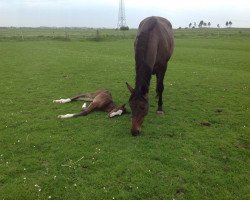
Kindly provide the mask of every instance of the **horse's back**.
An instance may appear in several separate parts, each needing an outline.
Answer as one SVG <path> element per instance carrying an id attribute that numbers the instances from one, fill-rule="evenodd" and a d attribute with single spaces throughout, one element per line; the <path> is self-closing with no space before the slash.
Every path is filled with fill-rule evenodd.
<path id="1" fill-rule="evenodd" d="M 139 31 L 138 33 L 140 34 L 139 32 L 148 31 L 148 28 L 149 30 L 151 26 L 152 27 L 157 24 L 157 23 L 162 25 L 163 26 L 168 29 L 168 28 L 172 29 L 172 24 L 166 19 L 162 17 L 153 16 L 151 17 L 145 18 L 144 21 L 143 19 L 139 25 Z"/>

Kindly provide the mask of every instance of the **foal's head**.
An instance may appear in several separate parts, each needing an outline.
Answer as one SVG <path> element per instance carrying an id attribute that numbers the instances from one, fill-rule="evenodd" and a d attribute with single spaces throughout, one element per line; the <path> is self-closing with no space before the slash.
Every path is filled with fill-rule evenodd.
<path id="1" fill-rule="evenodd" d="M 116 107 L 113 109 L 108 113 L 108 117 L 112 118 L 112 117 L 121 115 L 127 113 L 127 111 L 125 105 L 126 104 L 122 104 L 124 105 Z"/>
<path id="2" fill-rule="evenodd" d="M 127 83 L 126 83 L 128 88 L 131 93 L 131 95 L 129 99 L 129 102 L 132 113 L 132 126 L 131 131 L 132 135 L 136 136 L 140 134 L 141 130 L 141 128 L 144 118 L 148 113 L 149 104 L 148 103 L 148 98 L 147 94 L 143 95 L 139 93 L 138 93 Z"/>

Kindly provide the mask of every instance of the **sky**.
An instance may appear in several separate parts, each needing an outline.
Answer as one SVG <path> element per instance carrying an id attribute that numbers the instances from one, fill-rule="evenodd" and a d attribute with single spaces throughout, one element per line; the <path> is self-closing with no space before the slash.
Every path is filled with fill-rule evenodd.
<path id="1" fill-rule="evenodd" d="M 99 27 L 116 28 L 118 20 L 119 0 L 0 0 L 0 26 L 35 27 L 43 26 L 56 27 L 91 27 L 95 28 Z M 127 25 L 131 28 L 137 28 L 140 21 L 149 16 L 161 16 L 167 18 L 172 24 L 174 28 L 183 27 L 187 27 L 191 23 L 196 22 L 197 24 L 202 20 L 205 22 L 211 22 L 211 26 L 216 28 L 217 24 L 224 28 L 226 21 L 232 21 L 234 27 L 246 27 L 250 28 L 250 0 L 124 0 Z"/>

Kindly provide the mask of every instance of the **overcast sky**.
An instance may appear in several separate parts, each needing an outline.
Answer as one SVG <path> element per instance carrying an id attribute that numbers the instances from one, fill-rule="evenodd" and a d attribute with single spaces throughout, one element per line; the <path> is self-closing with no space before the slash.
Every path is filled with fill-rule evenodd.
<path id="1" fill-rule="evenodd" d="M 46 26 L 58 26 L 62 27 L 66 26 L 87 27 L 101 27 L 116 28 L 118 19 L 119 0 L 0 0 L 0 26 L 27 26 L 31 27 Z M 125 0 L 126 21 L 129 27 L 137 27 L 140 21 L 146 17 L 154 15 L 155 16 L 162 16 L 169 19 L 175 28 L 180 27 L 187 27 L 190 22 L 195 22 L 198 24 L 200 20 L 211 23 L 214 27 L 219 24 L 223 27 L 225 26 L 225 22 L 231 20 L 234 27 L 250 27 L 250 0 Z"/>

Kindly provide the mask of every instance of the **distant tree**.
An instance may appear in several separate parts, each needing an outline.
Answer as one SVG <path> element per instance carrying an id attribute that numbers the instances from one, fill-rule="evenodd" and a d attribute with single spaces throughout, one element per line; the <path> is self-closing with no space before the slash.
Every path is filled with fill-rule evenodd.
<path id="1" fill-rule="evenodd" d="M 228 23 L 231 29 L 232 23 L 230 20 Z"/>
<path id="2" fill-rule="evenodd" d="M 229 24 L 228 20 L 225 25 L 226 25 L 227 28 Z"/>
<path id="3" fill-rule="evenodd" d="M 189 23 L 189 28 L 193 27 L 192 26 L 192 23 Z"/>
<path id="4" fill-rule="evenodd" d="M 217 24 L 217 28 L 220 28 L 220 26 L 221 25 Z"/>
<path id="5" fill-rule="evenodd" d="M 208 23 L 203 22 L 203 26 L 205 26 L 206 28 L 207 24 Z"/>
<path id="6" fill-rule="evenodd" d="M 202 28 L 204 22 L 202 21 L 204 20 L 201 20 L 198 26 L 200 28 Z"/>
<path id="7" fill-rule="evenodd" d="M 196 27 L 196 22 L 193 23 L 194 27 Z"/>
<path id="8" fill-rule="evenodd" d="M 209 29 L 211 25 L 211 24 L 209 21 L 208 23 Z"/>
<path id="9" fill-rule="evenodd" d="M 120 30 L 124 31 L 129 30 L 129 27 L 127 26 L 123 26 L 119 28 L 121 29 Z"/>

